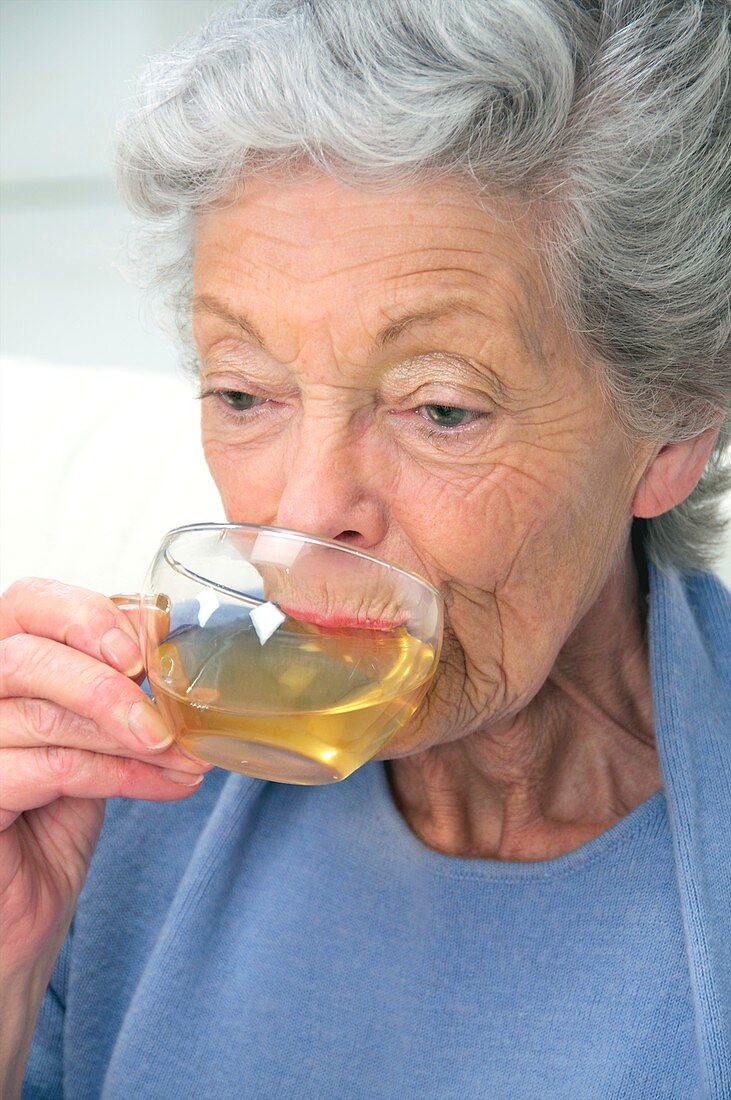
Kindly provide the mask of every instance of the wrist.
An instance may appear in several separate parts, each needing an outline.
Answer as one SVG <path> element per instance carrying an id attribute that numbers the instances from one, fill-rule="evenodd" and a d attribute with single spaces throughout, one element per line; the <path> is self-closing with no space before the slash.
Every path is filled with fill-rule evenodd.
<path id="1" fill-rule="evenodd" d="M 3 1008 L 0 1020 L 0 1090 L 3 1100 L 19 1100 L 25 1068 L 39 1010 L 52 971 L 55 957 L 44 956 L 36 961 L 32 969 L 25 971 L 0 971 L 0 998 Z"/>

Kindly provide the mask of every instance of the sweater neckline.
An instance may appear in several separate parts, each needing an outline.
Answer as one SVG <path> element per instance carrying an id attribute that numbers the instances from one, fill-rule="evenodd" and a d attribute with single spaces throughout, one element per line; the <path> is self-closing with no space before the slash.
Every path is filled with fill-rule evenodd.
<path id="1" fill-rule="evenodd" d="M 466 878 L 506 882 L 547 882 L 581 870 L 590 864 L 612 853 L 617 847 L 657 836 L 666 822 L 665 794 L 662 787 L 640 803 L 613 825 L 573 850 L 551 859 L 532 861 L 486 859 L 448 855 L 430 848 L 413 833 L 397 808 L 390 788 L 384 762 L 378 761 L 365 766 L 362 771 L 367 781 L 371 805 L 375 810 L 387 843 L 424 867 L 451 878 Z"/>

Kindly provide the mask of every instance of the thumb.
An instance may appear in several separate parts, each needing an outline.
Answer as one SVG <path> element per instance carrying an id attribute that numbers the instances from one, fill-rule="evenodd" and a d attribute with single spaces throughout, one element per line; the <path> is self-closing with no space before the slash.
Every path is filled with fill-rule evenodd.
<path id="1" fill-rule="evenodd" d="M 160 593 L 156 596 L 148 596 L 143 599 L 140 594 L 115 594 L 110 597 L 111 601 L 125 614 L 139 640 L 144 659 L 161 644 L 169 632 L 171 600 L 164 594 Z M 143 670 L 139 675 L 133 678 L 138 683 L 143 681 L 147 673 Z"/>

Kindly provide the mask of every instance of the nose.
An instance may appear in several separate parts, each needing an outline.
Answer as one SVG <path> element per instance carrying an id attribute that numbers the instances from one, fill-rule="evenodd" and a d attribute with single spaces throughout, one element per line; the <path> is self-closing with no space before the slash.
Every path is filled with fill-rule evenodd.
<path id="1" fill-rule="evenodd" d="M 387 528 L 386 508 L 377 488 L 378 473 L 374 470 L 368 473 L 368 462 L 364 444 L 345 427 L 336 431 L 332 425 L 326 431 L 303 428 L 288 470 L 276 514 L 276 525 L 302 531 L 309 534 L 339 540 L 363 549 L 372 549 L 384 540 Z"/>

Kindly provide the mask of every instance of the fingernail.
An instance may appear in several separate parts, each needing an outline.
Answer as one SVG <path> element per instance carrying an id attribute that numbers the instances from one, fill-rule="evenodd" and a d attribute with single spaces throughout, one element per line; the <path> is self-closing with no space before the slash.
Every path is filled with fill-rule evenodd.
<path id="1" fill-rule="evenodd" d="M 158 751 L 169 746 L 174 740 L 173 736 L 165 725 L 160 715 L 151 704 L 143 701 L 138 701 L 131 706 L 127 718 L 127 722 L 129 729 L 147 751 Z"/>
<path id="2" fill-rule="evenodd" d="M 172 756 L 171 764 L 181 764 L 180 769 L 172 768 L 175 770 L 186 771 L 190 773 L 197 769 L 204 773 L 211 770 L 215 765 L 206 762 L 182 752 L 179 745 L 175 747 L 174 753 L 169 754 Z"/>
<path id="3" fill-rule="evenodd" d="M 103 656 L 106 660 L 127 676 L 137 675 L 143 669 L 143 663 L 139 648 L 135 641 L 119 628 L 112 628 L 103 635 L 100 641 L 100 649 Z"/>
<path id="4" fill-rule="evenodd" d="M 211 768 L 215 766 L 203 760 L 199 757 L 185 749 L 182 744 L 177 744 L 176 749 L 177 753 L 181 756 L 201 767 Z"/>
<path id="5" fill-rule="evenodd" d="M 185 772 L 168 769 L 161 769 L 161 774 L 174 783 L 192 788 L 199 786 L 203 782 L 204 775 L 195 776 Z"/>

